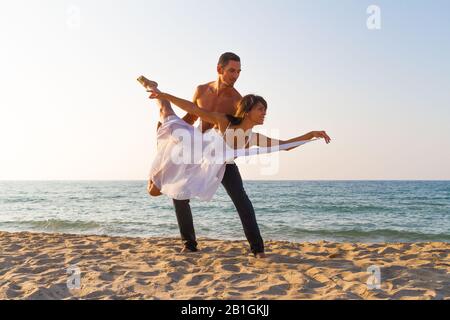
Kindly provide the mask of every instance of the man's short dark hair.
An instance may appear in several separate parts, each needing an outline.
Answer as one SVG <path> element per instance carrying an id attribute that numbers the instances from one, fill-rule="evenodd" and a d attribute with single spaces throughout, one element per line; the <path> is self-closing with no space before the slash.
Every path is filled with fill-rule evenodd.
<path id="1" fill-rule="evenodd" d="M 240 57 L 237 55 L 231 52 L 226 52 L 221 55 L 217 64 L 223 67 L 226 67 L 230 60 L 240 62 Z"/>

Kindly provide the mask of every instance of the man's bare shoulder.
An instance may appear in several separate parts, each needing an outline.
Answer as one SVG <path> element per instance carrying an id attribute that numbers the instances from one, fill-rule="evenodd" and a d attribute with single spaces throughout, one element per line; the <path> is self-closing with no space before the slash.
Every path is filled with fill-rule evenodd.
<path id="1" fill-rule="evenodd" d="M 239 101 L 242 99 L 242 95 L 233 87 L 231 93 L 232 98 L 238 102 Z"/>
<path id="2" fill-rule="evenodd" d="M 242 99 L 242 95 L 238 92 L 240 91 L 235 90 L 237 89 L 233 87 L 232 94 L 233 94 L 233 98 Z"/>
<path id="3" fill-rule="evenodd" d="M 214 81 L 210 82 L 209 82 L 205 84 L 201 84 L 197 86 L 197 92 L 199 96 L 206 92 L 214 83 Z"/>

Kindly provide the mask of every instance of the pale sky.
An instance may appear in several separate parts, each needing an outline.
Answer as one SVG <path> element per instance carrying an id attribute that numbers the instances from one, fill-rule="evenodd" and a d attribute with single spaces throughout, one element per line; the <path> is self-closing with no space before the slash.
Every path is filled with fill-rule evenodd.
<path id="1" fill-rule="evenodd" d="M 216 79 L 216 65 L 219 55 L 231 50 L 242 58 L 242 74 L 235 87 L 243 94 L 256 93 L 266 98 L 269 106 L 265 125 L 254 129 L 260 132 L 279 132 L 280 138 L 289 138 L 315 130 L 326 130 L 333 140 L 331 144 L 314 143 L 270 157 L 277 164 L 269 175 L 261 170 L 268 163 L 246 164 L 238 160 L 243 179 L 345 179 L 450 179 L 450 3 L 446 1 L 354 1 L 245 0 L 213 1 L 209 0 L 111 1 L 14 0 L 0 3 L 0 180 L 99 180 L 146 179 L 156 146 L 155 131 L 159 111 L 136 80 L 141 73 L 158 81 L 162 90 L 190 99 L 196 86 Z M 381 8 L 381 30 L 368 30 L 366 23 L 368 18 L 367 7 L 374 4 Z M 180 117 L 185 113 L 175 108 Z"/>

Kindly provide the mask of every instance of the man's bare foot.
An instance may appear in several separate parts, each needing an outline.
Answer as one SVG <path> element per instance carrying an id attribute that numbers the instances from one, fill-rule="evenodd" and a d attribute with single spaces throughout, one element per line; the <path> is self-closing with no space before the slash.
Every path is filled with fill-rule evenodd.
<path id="1" fill-rule="evenodd" d="M 265 253 L 263 252 L 259 252 L 261 253 L 257 253 L 255 254 L 255 258 L 262 259 L 263 259 L 267 257 Z"/>
<path id="2" fill-rule="evenodd" d="M 199 250 L 197 248 L 193 249 L 187 247 L 182 247 L 184 248 L 180 251 L 180 255 L 181 254 L 196 252 Z"/>

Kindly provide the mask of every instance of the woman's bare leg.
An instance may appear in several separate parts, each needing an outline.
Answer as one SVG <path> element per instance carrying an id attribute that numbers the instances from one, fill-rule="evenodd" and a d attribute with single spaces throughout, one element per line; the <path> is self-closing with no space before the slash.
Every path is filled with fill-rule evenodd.
<path id="1" fill-rule="evenodd" d="M 160 113 L 160 121 L 158 122 L 157 129 L 158 130 L 164 118 L 165 118 L 172 115 L 176 115 L 171 106 L 170 102 L 167 100 L 162 100 L 158 99 L 157 102 L 158 107 L 159 105 Z"/>
<path id="2" fill-rule="evenodd" d="M 165 100 L 158 99 L 156 100 L 158 107 L 159 105 L 160 113 L 160 122 L 158 122 L 157 128 L 158 130 L 161 125 L 161 121 L 162 121 L 167 117 L 175 114 L 173 110 L 169 101 Z M 143 76 L 141 76 L 137 79 L 147 90 L 147 92 L 160 92 L 158 88 L 158 83 L 154 81 L 150 80 Z"/>
<path id="3" fill-rule="evenodd" d="M 169 101 L 165 100 L 158 99 L 157 102 L 158 107 L 159 105 L 160 113 L 160 120 L 162 120 L 158 122 L 157 128 L 158 130 L 161 125 L 161 121 L 162 121 L 167 117 L 176 114 L 173 110 Z M 147 186 L 147 190 L 150 196 L 154 196 L 154 197 L 162 195 L 162 194 L 159 189 L 155 186 L 152 180 L 150 179 Z M 156 91 L 160 91 L 156 88 L 158 87 L 153 87 L 152 90 Z"/>
<path id="4" fill-rule="evenodd" d="M 159 105 L 160 113 L 160 119 L 161 121 L 165 118 L 172 115 L 176 115 L 171 106 L 170 102 L 167 100 L 159 100 L 158 98 L 157 103 L 158 107 Z"/>
<path id="5" fill-rule="evenodd" d="M 176 115 L 171 106 L 170 102 L 168 100 L 164 100 L 158 99 L 156 100 L 158 107 L 159 105 L 160 113 L 160 121 L 158 124 L 158 129 L 161 124 L 161 123 L 164 119 L 165 118 L 172 115 Z M 150 89 L 154 92 L 160 92 L 160 90 L 155 86 Z"/>
<path id="6" fill-rule="evenodd" d="M 157 129 L 158 130 L 161 125 L 163 120 L 167 117 L 172 115 L 176 115 L 171 106 L 170 102 L 167 100 L 162 100 L 158 99 L 157 102 L 158 107 L 159 105 L 160 113 L 160 121 L 158 122 Z M 162 194 L 158 188 L 154 185 L 153 181 L 149 180 L 147 188 L 147 190 L 150 196 L 158 196 L 162 195 Z M 156 91 L 160 91 L 155 87 L 153 90 Z"/>

